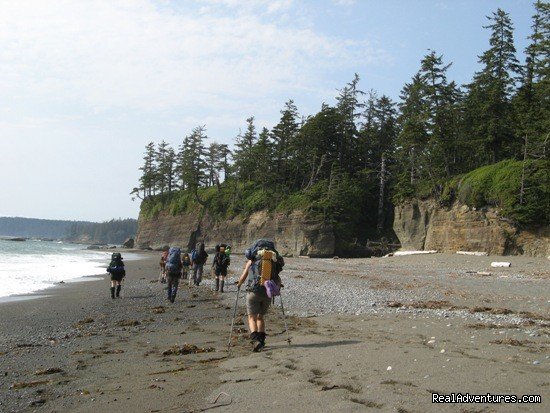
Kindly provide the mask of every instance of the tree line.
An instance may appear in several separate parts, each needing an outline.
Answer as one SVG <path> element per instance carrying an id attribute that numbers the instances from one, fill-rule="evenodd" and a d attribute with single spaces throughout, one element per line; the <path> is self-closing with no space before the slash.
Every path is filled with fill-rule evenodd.
<path id="1" fill-rule="evenodd" d="M 338 92 L 335 105 L 323 104 L 319 112 L 303 118 L 292 100 L 285 103 L 278 123 L 272 128 L 257 129 L 253 115 L 247 119 L 244 131 L 235 138 L 233 150 L 224 144 L 208 143 L 205 125 L 196 127 L 176 150 L 164 141 L 158 144 L 151 142 L 146 147 L 139 185 L 131 193 L 142 200 L 183 190 L 192 194 L 197 202 L 204 205 L 200 189 L 213 187 L 219 192 L 232 187 L 234 201 L 239 199 L 239 191 L 249 188 L 269 194 L 271 200 L 264 207 L 275 207 L 283 202 L 307 205 L 326 219 L 332 219 L 348 232 L 358 225 L 374 227 L 380 235 L 389 222 L 388 212 L 392 203 L 415 197 L 441 197 L 450 179 L 480 167 L 508 159 L 523 161 L 522 182 L 517 194 L 520 203 L 526 202 L 525 194 L 529 189 L 524 180 L 530 160 L 548 161 L 547 152 L 550 129 L 549 97 L 550 43 L 550 3 L 537 0 L 524 62 L 519 62 L 514 44 L 513 25 L 509 15 L 500 9 L 488 16 L 489 48 L 479 57 L 480 69 L 467 85 L 459 85 L 448 77 L 448 70 L 452 63 L 445 61 L 443 56 L 432 49 L 421 59 L 418 71 L 402 89 L 398 103 L 374 90 L 360 90 L 358 74 Z"/>
<path id="2" fill-rule="evenodd" d="M 79 221 L 67 222 L 67 226 L 63 238 L 68 241 L 79 241 L 86 240 L 89 242 L 98 243 L 121 244 L 127 239 L 135 236 L 137 229 L 137 219 L 114 219 L 100 223 L 94 222 L 87 222 Z"/>

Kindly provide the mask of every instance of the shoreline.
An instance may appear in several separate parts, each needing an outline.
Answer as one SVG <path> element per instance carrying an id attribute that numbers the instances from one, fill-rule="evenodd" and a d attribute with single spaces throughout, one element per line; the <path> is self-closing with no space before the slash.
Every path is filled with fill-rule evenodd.
<path id="1" fill-rule="evenodd" d="M 246 329 L 244 294 L 240 294 L 231 358 L 227 359 L 227 344 L 235 293 L 215 294 L 206 270 L 202 287 L 188 289 L 183 279 L 174 305 L 166 301 L 164 286 L 158 283 L 158 259 L 156 251 L 126 265 L 128 272 L 120 300 L 110 299 L 106 275 L 98 282 L 77 282 L 58 285 L 46 297 L 0 304 L 0 412 L 95 412 L 116 410 L 138 412 L 198 411 L 213 407 L 222 412 L 252 412 L 269 407 L 273 412 L 300 411 L 347 411 L 452 412 L 473 407 L 468 405 L 431 405 L 431 392 L 469 392 L 473 394 L 542 394 L 544 407 L 550 396 L 550 321 L 515 314 L 525 310 L 550 318 L 549 288 L 550 271 L 540 259 L 513 259 L 513 268 L 497 269 L 491 277 L 468 275 L 464 272 L 487 266 L 491 258 L 458 257 L 447 255 L 368 259 L 288 259 L 282 275 L 285 286 L 283 293 L 292 345 L 288 346 L 278 299 L 267 317 L 268 345 L 263 353 L 252 353 Z M 244 257 L 234 256 L 229 276 L 233 280 L 244 264 Z M 541 405 L 524 404 L 524 411 L 540 411 Z M 279 391 L 265 398 L 264 388 L 275 388 Z M 402 307 L 389 306 L 399 301 Z M 217 404 L 210 403 L 221 394 Z M 489 404 L 476 407 L 490 409 Z"/>
<path id="2" fill-rule="evenodd" d="M 110 275 L 104 271 L 104 273 L 88 274 L 82 275 L 64 280 L 58 281 L 44 288 L 41 288 L 33 291 L 20 294 L 14 294 L 6 296 L 0 296 L 0 304 L 31 300 L 48 297 L 55 294 L 52 290 L 56 288 L 62 288 L 64 284 L 68 284 L 84 282 L 101 281 Z M 153 255 L 145 251 L 130 249 L 117 250 L 130 253 L 130 259 L 123 256 L 125 261 L 139 261 Z M 81 251 L 88 251 L 92 253 L 103 252 L 107 253 L 105 261 L 105 268 L 108 266 L 108 255 L 116 250 L 108 251 L 82 249 Z M 90 262 L 100 262 L 99 258 L 90 259 Z"/>

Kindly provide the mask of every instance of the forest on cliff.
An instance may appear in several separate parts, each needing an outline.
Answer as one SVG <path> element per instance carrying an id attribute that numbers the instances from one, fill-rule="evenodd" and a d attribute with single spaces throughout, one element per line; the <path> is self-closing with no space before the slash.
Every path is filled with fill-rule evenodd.
<path id="1" fill-rule="evenodd" d="M 166 209 L 173 214 L 204 208 L 213 216 L 223 218 L 245 215 L 264 209 L 283 212 L 299 209 L 307 212 L 310 217 L 332 223 L 339 240 L 361 239 L 391 236 L 393 205 L 415 198 L 433 198 L 446 206 L 457 200 L 474 207 L 494 206 L 501 209 L 502 215 L 523 226 L 546 225 L 550 222 L 550 165 L 547 154 L 550 131 L 550 2 L 536 1 L 525 61 L 519 62 L 514 44 L 514 31 L 510 16 L 500 8 L 488 18 L 489 48 L 479 57 L 480 69 L 467 85 L 458 85 L 446 75 L 451 64 L 443 56 L 432 49 L 421 59 L 418 70 L 404 86 L 397 102 L 374 90 L 362 91 L 358 74 L 339 91 L 334 105 L 322 104 L 319 113 L 303 117 L 291 99 L 284 105 L 279 122 L 271 128 L 257 129 L 253 115 L 247 119 L 244 131 L 235 138 L 233 147 L 209 141 L 205 126 L 197 126 L 176 149 L 164 141 L 146 145 L 139 185 L 133 189 L 132 195 L 142 199 L 141 215 L 148 218 Z"/>

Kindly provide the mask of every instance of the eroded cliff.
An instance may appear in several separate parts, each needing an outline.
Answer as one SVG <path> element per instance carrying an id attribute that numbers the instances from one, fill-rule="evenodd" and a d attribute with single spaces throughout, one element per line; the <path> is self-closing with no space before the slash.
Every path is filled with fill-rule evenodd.
<path id="1" fill-rule="evenodd" d="M 441 252 L 455 252 L 459 250 L 474 251 L 483 251 L 494 255 L 522 254 L 530 256 L 550 256 L 550 231 L 548 226 L 534 230 L 522 230 L 500 216 L 497 209 L 491 208 L 476 209 L 456 203 L 450 208 L 441 207 L 434 201 L 415 201 L 396 206 L 393 228 L 402 245 L 403 249 L 437 250 Z"/>
<path id="2" fill-rule="evenodd" d="M 221 242 L 231 244 L 233 252 L 242 253 L 255 240 L 259 238 L 266 238 L 274 240 L 280 253 L 293 256 L 304 255 L 315 257 L 332 256 L 335 250 L 335 239 L 333 230 L 330 226 L 321 222 L 308 219 L 303 212 L 295 211 L 289 214 L 271 213 L 264 211 L 256 212 L 246 218 L 238 217 L 226 220 L 215 220 L 207 213 L 197 212 L 173 215 L 165 211 L 161 211 L 156 217 L 146 218 L 140 215 L 136 243 L 138 247 L 143 248 L 150 247 L 155 249 L 167 245 L 173 245 L 180 246 L 185 249 L 192 249 L 197 241 L 203 241 L 208 249 Z"/>

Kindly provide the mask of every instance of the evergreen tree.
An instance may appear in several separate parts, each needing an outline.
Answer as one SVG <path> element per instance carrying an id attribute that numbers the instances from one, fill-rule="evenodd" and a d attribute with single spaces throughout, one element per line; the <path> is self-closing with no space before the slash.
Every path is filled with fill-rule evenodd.
<path id="1" fill-rule="evenodd" d="M 550 126 L 550 103 L 548 98 L 550 91 L 550 4 L 538 0 L 534 5 L 536 13 L 533 17 L 532 33 L 529 37 L 530 43 L 525 50 L 526 58 L 523 74 L 522 83 L 514 100 L 517 117 L 517 133 L 524 142 L 524 157 L 546 157 L 546 149 L 548 141 Z"/>
<path id="2" fill-rule="evenodd" d="M 323 104 L 320 112 L 306 120 L 299 132 L 297 139 L 297 147 L 302 148 L 298 153 L 297 163 L 298 162 L 304 165 L 300 174 L 300 179 L 303 183 L 302 188 L 306 190 L 319 181 L 330 178 L 333 163 L 338 163 L 338 150 L 340 141 L 339 136 L 339 127 L 343 122 L 341 113 L 338 109 L 325 104 Z"/>
<path id="3" fill-rule="evenodd" d="M 132 190 L 131 194 L 135 195 L 139 198 L 144 199 L 149 196 L 154 195 L 155 191 L 157 175 L 157 169 L 155 163 L 155 142 L 151 142 L 146 145 L 143 161 L 144 161 L 143 165 L 139 168 L 142 172 L 140 179 L 140 185 Z M 140 194 L 142 192 L 142 197 Z"/>
<path id="4" fill-rule="evenodd" d="M 256 161 L 253 156 L 253 151 L 257 138 L 254 122 L 254 117 L 251 117 L 246 120 L 247 124 L 247 128 L 245 133 L 237 137 L 235 144 L 236 148 L 234 151 L 234 165 L 238 179 L 242 181 L 248 182 L 253 180 L 254 173 L 257 169 Z"/>
<path id="5" fill-rule="evenodd" d="M 361 116 L 360 110 L 363 106 L 359 99 L 365 93 L 358 89 L 359 77 L 356 73 L 354 79 L 346 85 L 343 89 L 339 91 L 339 96 L 336 98 L 337 102 L 336 106 L 342 117 L 342 121 L 338 129 L 338 162 L 340 169 L 352 172 L 356 169 L 356 153 L 357 141 L 356 143 L 357 134 L 356 119 Z"/>
<path id="6" fill-rule="evenodd" d="M 274 142 L 275 166 L 275 172 L 278 183 L 289 188 L 288 181 L 293 180 L 296 169 L 296 164 L 292 165 L 294 156 L 294 150 L 296 150 L 296 137 L 299 130 L 298 115 L 297 108 L 292 100 L 285 103 L 285 107 L 281 112 L 281 117 L 279 123 L 272 129 L 271 138 Z"/>
<path id="7" fill-rule="evenodd" d="M 424 92 L 425 88 L 420 75 L 416 74 L 412 79 L 411 83 L 406 84 L 401 93 L 400 114 L 398 120 L 401 126 L 397 141 L 398 141 L 399 177 L 398 186 L 398 197 L 402 196 L 407 197 L 414 194 L 414 189 L 416 182 L 425 175 L 425 154 L 429 136 L 429 125 L 427 119 L 427 112 L 425 109 Z"/>
<path id="8" fill-rule="evenodd" d="M 491 23 L 483 28 L 491 29 L 490 48 L 480 56 L 479 62 L 483 64 L 482 70 L 474 75 L 474 81 L 468 85 L 468 94 L 466 102 L 467 125 L 471 125 L 469 132 L 472 139 L 477 143 L 481 143 L 488 156 L 482 156 L 488 161 L 493 163 L 507 157 L 517 155 L 519 151 L 519 140 L 515 137 L 514 132 L 511 105 L 511 97 L 515 89 L 515 82 L 521 68 L 515 55 L 516 51 L 513 40 L 513 26 L 508 14 L 499 8 L 491 17 L 487 17 Z"/>
<path id="9" fill-rule="evenodd" d="M 155 164 L 157 165 L 156 172 L 156 180 L 155 178 L 156 187 L 161 194 L 165 192 L 168 188 L 168 180 L 171 179 L 172 170 L 172 166 L 168 158 L 168 154 L 169 144 L 163 140 L 157 145 L 157 149 L 155 153 Z"/>
<path id="10" fill-rule="evenodd" d="M 426 165 L 429 169 L 433 177 L 438 177 L 443 175 L 447 178 L 451 177 L 454 172 L 454 164 L 456 160 L 456 151 L 458 146 L 456 132 L 457 128 L 456 119 L 460 97 L 460 92 L 454 83 L 448 84 L 446 73 L 451 64 L 443 64 L 442 56 L 437 56 L 436 51 L 432 51 L 421 60 L 421 68 L 419 74 L 423 89 L 424 109 L 426 113 L 424 117 L 427 123 L 428 143 L 428 150 L 429 156 Z"/>
<path id="11" fill-rule="evenodd" d="M 279 159 L 274 153 L 274 144 L 271 142 L 269 130 L 264 127 L 260 133 L 257 141 L 254 145 L 251 156 L 255 161 L 255 170 L 253 174 L 254 180 L 260 183 L 263 190 L 265 190 L 272 184 L 276 182 L 276 172 L 277 164 L 272 161 Z"/>
<path id="12" fill-rule="evenodd" d="M 202 186 L 206 186 L 208 182 L 207 173 L 207 164 L 205 160 L 205 142 L 207 138 L 205 132 L 207 127 L 203 126 L 197 126 L 192 132 L 184 141 L 183 148 L 183 155 L 181 159 L 182 171 L 182 177 L 188 189 L 192 190 L 198 202 L 203 203 L 198 194 L 198 188 Z"/>

